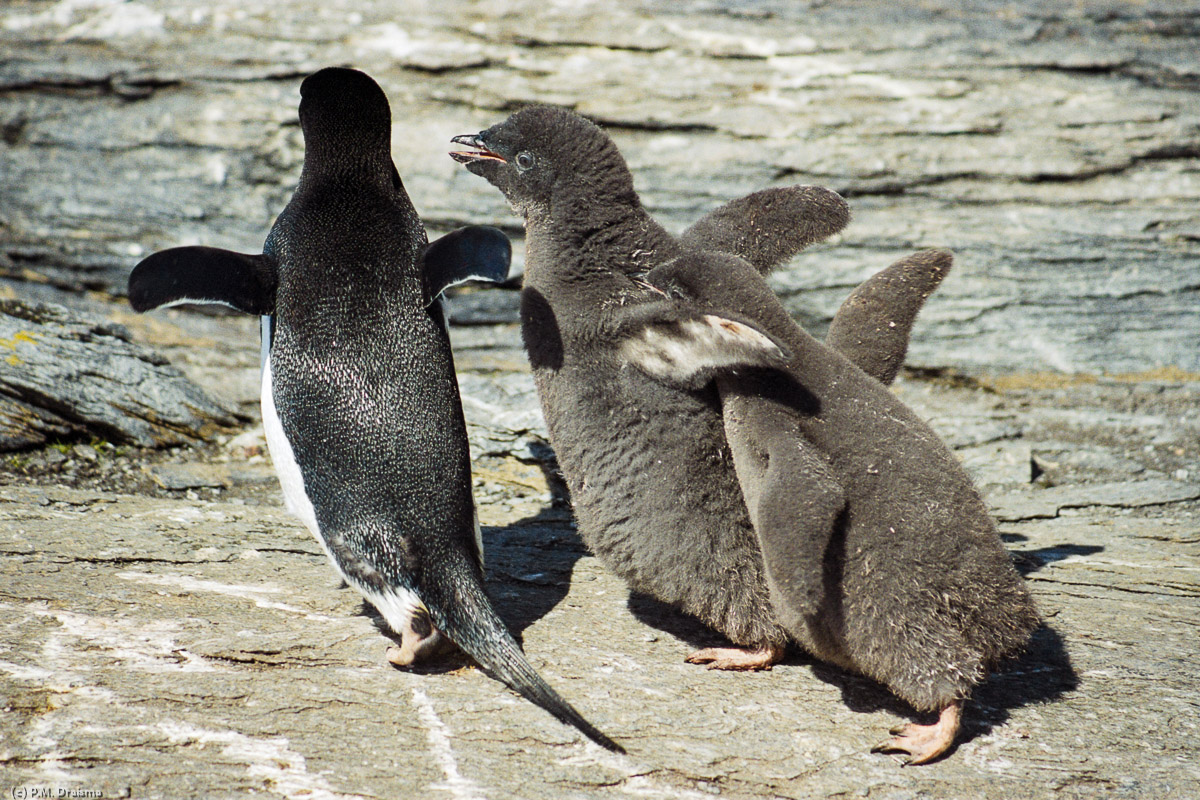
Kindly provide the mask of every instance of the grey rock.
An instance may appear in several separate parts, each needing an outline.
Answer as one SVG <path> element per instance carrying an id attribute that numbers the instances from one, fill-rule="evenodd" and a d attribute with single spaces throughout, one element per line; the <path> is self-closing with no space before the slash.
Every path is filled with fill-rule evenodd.
<path id="1" fill-rule="evenodd" d="M 487 325 L 519 323 L 519 293 L 511 290 L 497 289 L 482 289 L 474 292 L 457 294 L 448 298 L 448 322 L 453 325 Z"/>
<path id="2" fill-rule="evenodd" d="M 228 488 L 233 482 L 230 471 L 222 466 L 190 463 L 178 464 L 168 463 L 149 466 L 144 468 L 156 484 L 162 488 L 174 491 L 203 488 Z"/>
<path id="3" fill-rule="evenodd" d="M 78 444 L 72 447 L 72 453 L 78 457 L 86 461 L 95 462 L 99 460 L 99 454 L 97 450 L 90 445 L 82 444 Z"/>
<path id="4" fill-rule="evenodd" d="M 958 449 L 956 454 L 975 482 L 981 487 L 996 486 L 1028 485 L 1033 479 L 1033 456 L 1029 443 L 1020 441 L 1003 441 Z"/>
<path id="5" fill-rule="evenodd" d="M 473 457 L 504 455 L 513 456 L 527 462 L 546 462 L 554 460 L 531 376 L 526 372 L 484 375 L 467 372 L 459 374 L 459 385 Z"/>
<path id="6" fill-rule="evenodd" d="M 1164 365 L 1199 373 L 1196 261 L 1200 175 L 1196 0 L 1160 7 L 1059 1 L 1000 13 L 994 0 L 897 6 L 884 12 L 871 0 L 836 3 L 635 3 L 593 15 L 525 0 L 406 7 L 402 23 L 387 3 L 371 0 L 315 23 L 312 2 L 287 0 L 267 18 L 221 2 L 211 8 L 149 0 L 122 10 L 71 6 L 54 15 L 22 4 L 4 8 L 0 39 L 10 56 L 0 67 L 0 173 L 9 189 L 0 199 L 5 277 L 121 294 L 132 263 L 150 250 L 197 241 L 254 252 L 297 179 L 302 149 L 295 117 L 297 79 L 317 66 L 351 61 L 376 75 L 404 117 L 397 164 L 426 221 L 438 229 L 489 221 L 521 234 L 500 197 L 445 158 L 449 135 L 485 127 L 527 101 L 557 102 L 593 116 L 611 128 L 654 215 L 677 232 L 726 200 L 771 185 L 818 182 L 848 195 L 856 218 L 840 238 L 797 259 L 773 278 L 792 312 L 819 335 L 850 288 L 913 247 L 946 246 L 956 251 L 956 270 L 923 311 L 909 362 L 971 373 L 1034 372 L 1140 373 Z M 511 318 L 511 294 L 482 293 L 462 302 L 452 316 L 465 325 Z"/>
<path id="7" fill-rule="evenodd" d="M 1067 510 L 1101 507 L 1125 509 L 1165 505 L 1200 499 L 1200 484 L 1164 479 L 1154 479 L 1130 482 L 1059 486 L 988 496 L 988 502 L 993 514 L 1001 521 L 1013 521 L 1027 519 L 1054 518 Z"/>
<path id="8" fill-rule="evenodd" d="M 338 587 L 316 542 L 278 506 L 182 501 L 68 488 L 0 486 L 0 565 L 5 587 L 0 623 L 7 631 L 0 680 L 6 711 L 0 718 L 9 780 L 21 785 L 46 782 L 43 764 L 55 760 L 54 780 L 116 796 L 240 795 L 409 797 L 452 784 L 460 797 L 597 798 L 628 795 L 668 798 L 724 797 L 900 796 L 941 798 L 1084 797 L 1098 784 L 1121 786 L 1140 797 L 1165 798 L 1200 785 L 1189 713 L 1199 672 L 1187 655 L 1200 589 L 1195 580 L 1195 519 L 1179 504 L 1176 518 L 1110 517 L 1090 505 L 1074 516 L 1006 523 L 1004 530 L 1053 628 L 1038 634 L 1028 655 L 993 676 L 969 705 L 964 739 L 949 759 L 920 773 L 868 752 L 870 731 L 908 717 L 873 683 L 797 657 L 761 675 L 720 675 L 682 663 L 683 655 L 708 634 L 634 598 L 581 547 L 568 525 L 533 516 L 543 497 L 510 509 L 481 504 L 492 593 L 503 615 L 520 631 L 533 661 L 631 747 L 629 758 L 607 756 L 472 668 L 415 673 L 394 670 L 384 662 L 384 640 L 356 596 Z M 1135 704 L 1161 709 L 1162 720 L 1143 720 L 1127 712 Z"/>
<path id="9" fill-rule="evenodd" d="M 1090 479 L 1103 481 L 1120 475 L 1132 480 L 1144 478 L 1147 471 L 1146 463 L 1124 455 L 1119 447 L 1107 447 L 1100 445 L 1083 445 L 1043 440 L 1036 452 L 1032 453 L 1032 461 L 1040 479 L 1049 484 L 1086 482 Z"/>
<path id="10" fill-rule="evenodd" d="M 255 253 L 297 179 L 302 149 L 295 116 L 299 78 L 322 65 L 353 62 L 380 78 L 397 113 L 396 164 L 430 229 L 493 221 L 514 235 L 514 274 L 522 267 L 523 239 L 502 199 L 444 157 L 449 136 L 489 126 L 529 99 L 565 103 L 605 121 L 632 162 L 640 193 L 676 233 L 722 202 L 767 185 L 819 182 L 848 193 L 856 217 L 842 237 L 805 254 L 773 277 L 793 312 L 817 335 L 853 285 L 916 246 L 953 248 L 957 268 L 920 317 L 900 397 L 928 418 L 987 487 L 1005 538 L 1049 622 L 1026 655 L 994 675 L 968 705 L 963 740 L 949 759 L 918 771 L 868 753 L 870 732 L 910 719 L 878 686 L 797 655 L 765 675 L 717 675 L 681 662 L 710 633 L 627 593 L 580 545 L 563 502 L 515 323 L 511 288 L 464 293 L 451 332 L 470 432 L 491 593 L 540 671 L 633 753 L 628 759 L 606 756 L 470 667 L 407 674 L 384 664 L 385 640 L 353 594 L 339 588 L 316 542 L 282 510 L 269 463 L 254 437 L 223 448 L 182 448 L 170 463 L 229 478 L 218 502 L 129 494 L 143 467 L 165 466 L 162 454 L 120 468 L 47 449 L 30 457 L 58 465 L 35 480 L 0 458 L 0 759 L 7 784 L 100 790 L 107 797 L 235 796 L 533 798 L 864 797 L 983 798 L 1181 797 L 1200 793 L 1195 711 L 1200 509 L 1200 390 L 1195 378 L 1198 155 L 1197 3 L 1048 2 L 1039 4 L 640 0 L 582 14 L 578 5 L 487 0 L 429 5 L 363 0 L 347 11 L 305 0 L 4 4 L 0 16 L 0 297 L 59 302 L 88 313 L 98 292 L 119 295 L 136 260 L 158 248 L 201 242 Z M 165 354 L 195 382 L 256 416 L 258 354 L 255 320 L 173 311 L 122 320 L 133 341 Z M 54 412 L 40 412 L 41 431 L 72 431 Z M 1021 462 L 1026 450 L 1045 476 L 1031 486 Z M 1094 377 L 1050 382 L 1042 371 L 1082 371 Z"/>
<path id="11" fill-rule="evenodd" d="M 24 449 L 58 438 L 88 435 L 143 446 L 171 445 L 203 439 L 240 421 L 235 412 L 217 401 L 150 350 L 133 343 L 122 327 L 57 306 L 0 299 L 0 357 L 5 361 L 0 376 L 0 450 Z M 95 449 L 85 445 L 72 452 L 87 461 L 98 459 Z"/>
<path id="12" fill-rule="evenodd" d="M 60 451 L 53 449 L 47 449 L 41 457 L 45 464 L 52 467 L 59 465 L 67 461 L 67 457 Z"/>

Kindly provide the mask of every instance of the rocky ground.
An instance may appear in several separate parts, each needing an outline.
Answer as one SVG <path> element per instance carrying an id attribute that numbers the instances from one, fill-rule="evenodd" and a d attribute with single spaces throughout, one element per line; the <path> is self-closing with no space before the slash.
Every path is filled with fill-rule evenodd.
<path id="1" fill-rule="evenodd" d="M 1200 794 L 1200 670 L 1194 657 L 1200 608 L 1200 244 L 1200 143 L 1195 3 L 947 3 L 882 10 L 871 3 L 678 3 L 126 2 L 9 2 L 0 23 L 0 299 L 58 304 L 84 319 L 64 341 L 104 338 L 206 393 L 210 417 L 167 447 L 150 447 L 107 423 L 56 429 L 0 456 L 0 793 L 42 788 L 129 797 L 603 798 L 607 797 L 1170 798 Z M 1025 655 L 983 685 L 968 707 L 959 746 L 940 763 L 911 769 L 868 749 L 913 713 L 876 684 L 796 654 L 767 674 L 714 673 L 682 662 L 711 632 L 628 590 L 585 551 L 574 531 L 518 341 L 513 288 L 463 291 L 453 299 L 452 333 L 470 431 L 491 594 L 541 673 L 630 754 L 607 754 L 464 662 L 408 673 L 384 662 L 386 639 L 356 593 L 341 587 L 313 539 L 283 511 L 257 421 L 257 332 L 254 320 L 178 309 L 137 317 L 119 297 L 138 256 L 172 244 L 203 243 L 254 251 L 294 185 L 302 149 L 294 114 L 299 78 L 329 63 L 352 63 L 374 73 L 393 99 L 396 163 L 433 232 L 468 222 L 502 223 L 522 243 L 500 197 L 442 155 L 450 135 L 478 130 L 533 98 L 572 105 L 606 123 L 628 156 L 648 205 L 675 231 L 721 201 L 769 184 L 823 183 L 847 194 L 856 216 L 844 235 L 798 260 L 774 279 L 800 321 L 819 334 L 851 285 L 913 247 L 950 246 L 959 255 L 955 271 L 918 321 L 910 366 L 895 390 L 943 435 L 979 482 L 1047 622 Z M 31 343 L 0 327 L 0 400 L 13 399 Z"/>

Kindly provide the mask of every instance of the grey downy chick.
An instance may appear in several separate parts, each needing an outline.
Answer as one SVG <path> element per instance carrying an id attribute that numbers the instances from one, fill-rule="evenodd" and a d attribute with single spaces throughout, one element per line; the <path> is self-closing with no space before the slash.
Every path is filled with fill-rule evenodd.
<path id="1" fill-rule="evenodd" d="M 998 661 L 1021 650 L 1040 621 L 1028 593 L 1005 550 L 980 496 L 954 456 L 925 424 L 882 385 L 796 326 L 758 273 L 738 258 L 683 257 L 653 270 L 648 279 L 671 294 L 710 309 L 733 307 L 791 354 L 787 368 L 723 373 L 716 378 L 728 443 L 758 541 L 777 618 L 797 643 L 818 657 L 877 679 L 919 710 L 939 713 L 935 725 L 908 725 L 876 749 L 908 752 L 912 764 L 927 763 L 951 747 L 959 726 L 962 702 Z"/>
<path id="2" fill-rule="evenodd" d="M 958 726 L 958 706 L 993 661 L 1022 647 L 1038 620 L 971 483 L 936 436 L 877 381 L 794 326 L 756 270 L 735 256 L 695 249 L 674 240 L 641 208 L 626 165 L 609 138 L 591 123 L 558 108 L 525 109 L 489 131 L 455 140 L 475 149 L 455 156 L 499 188 L 526 220 L 528 256 L 522 303 L 523 333 L 550 434 L 573 497 L 581 534 L 594 551 L 635 588 L 687 610 L 752 651 L 732 668 L 764 666 L 779 658 L 787 639 L 798 641 L 818 656 L 875 677 L 918 708 L 942 712 L 933 734 L 916 733 L 895 743 L 923 762 L 946 750 Z M 885 296 L 889 277 L 865 287 L 833 333 L 842 342 L 869 342 L 871 311 Z M 916 257 L 933 287 L 946 271 L 949 256 L 936 252 Z M 760 448 L 763 442 L 797 453 L 765 471 Z M 774 499 L 797 486 L 818 505 L 808 509 Z M 913 316 L 927 291 L 902 292 Z M 726 277 L 719 291 L 689 279 Z M 885 379 L 895 374 L 887 358 L 878 364 Z M 890 591 L 907 581 L 913 595 Z"/>

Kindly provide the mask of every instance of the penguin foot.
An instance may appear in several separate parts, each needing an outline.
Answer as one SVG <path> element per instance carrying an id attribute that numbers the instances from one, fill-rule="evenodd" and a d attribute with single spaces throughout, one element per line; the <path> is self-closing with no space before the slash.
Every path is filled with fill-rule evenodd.
<path id="1" fill-rule="evenodd" d="M 707 664 L 709 669 L 728 670 L 770 670 L 774 664 L 782 660 L 785 650 L 785 646 L 772 644 L 757 648 L 745 648 L 735 647 L 703 649 L 686 656 L 686 663 Z"/>
<path id="2" fill-rule="evenodd" d="M 399 667 L 411 667 L 421 662 L 428 661 L 434 656 L 446 650 L 446 640 L 439 635 L 425 640 L 418 645 L 412 647 L 407 640 L 402 641 L 401 645 L 391 645 L 387 647 L 385 655 L 388 662 Z"/>
<path id="3" fill-rule="evenodd" d="M 912 723 L 895 728 L 890 731 L 896 737 L 872 747 L 872 752 L 904 752 L 911 756 L 904 766 L 925 764 L 944 754 L 951 746 L 959 729 L 961 713 L 961 701 L 950 704 L 941 711 L 938 721 L 932 725 L 918 725 Z"/>
<path id="4" fill-rule="evenodd" d="M 450 649 L 454 646 L 440 631 L 433 626 L 426 609 L 422 607 L 412 614 L 404 630 L 398 632 L 401 637 L 400 645 L 390 645 L 386 651 L 386 658 L 393 666 L 408 667 Z"/>

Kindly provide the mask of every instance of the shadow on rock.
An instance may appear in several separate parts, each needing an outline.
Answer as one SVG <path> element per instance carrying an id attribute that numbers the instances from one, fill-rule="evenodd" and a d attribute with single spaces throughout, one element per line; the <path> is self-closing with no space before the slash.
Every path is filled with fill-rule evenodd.
<path id="1" fill-rule="evenodd" d="M 729 641 L 721 634 L 712 629 L 696 618 L 678 609 L 651 596 L 634 591 L 630 595 L 627 605 L 630 611 L 640 622 L 669 634 L 685 642 L 693 648 L 701 648 L 730 645 Z"/>
<path id="2" fill-rule="evenodd" d="M 1106 548 L 1099 545 L 1084 545 L 1067 543 L 1033 550 L 1010 552 L 1014 561 L 1014 565 L 1021 574 L 1025 576 L 1037 571 L 1049 564 L 1066 559 L 1073 556 L 1086 556 L 1101 552 Z M 1005 543 L 1011 543 L 1028 540 L 1024 535 L 1007 533 L 1000 536 Z"/>
<path id="3" fill-rule="evenodd" d="M 483 527 L 483 535 L 488 592 L 497 610 L 518 642 L 522 641 L 522 632 L 547 614 L 564 599 L 569 590 L 575 563 L 589 552 L 575 529 L 570 508 L 569 492 L 558 469 L 554 452 L 547 443 L 531 442 L 528 449 L 536 460 L 551 490 L 552 504 L 535 514 L 502 527 Z"/>
<path id="4" fill-rule="evenodd" d="M 570 514 L 557 506 L 542 509 L 537 515 L 520 520 L 503 527 L 483 529 L 488 581 L 487 589 L 496 609 L 519 642 L 523 631 L 547 614 L 563 600 L 569 591 L 574 564 L 588 552 L 570 521 Z"/>
<path id="5" fill-rule="evenodd" d="M 974 704 L 982 716 L 988 724 L 976 732 L 982 733 L 1007 720 L 1009 710 L 1033 704 L 1052 701 L 1077 688 L 1079 681 L 1062 638 L 1056 630 L 1044 623 L 1034 633 L 1026 650 L 1022 655 L 1003 664 L 974 694 Z"/>

